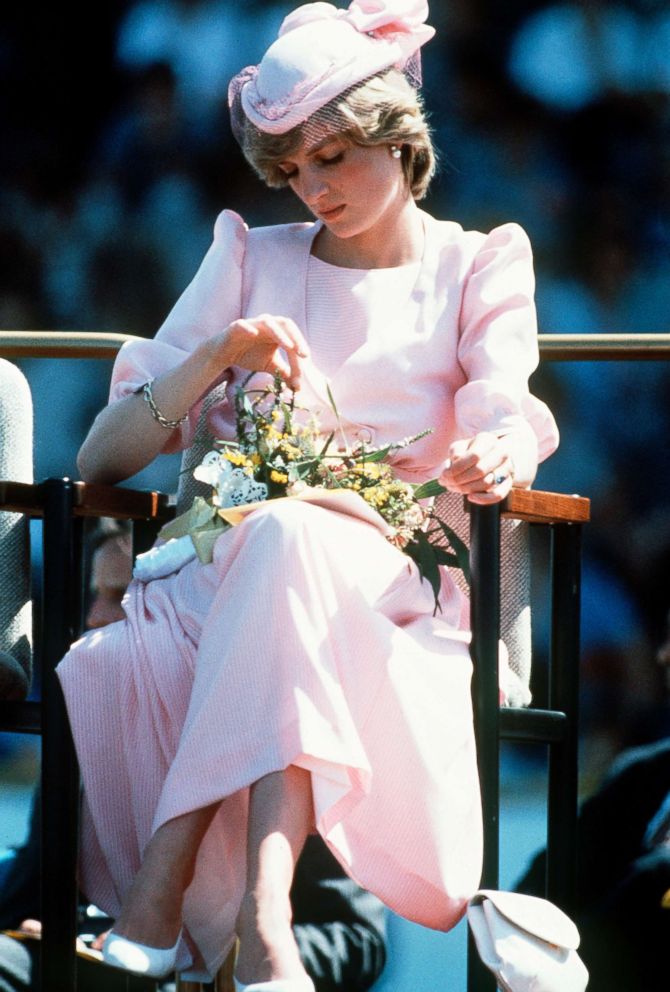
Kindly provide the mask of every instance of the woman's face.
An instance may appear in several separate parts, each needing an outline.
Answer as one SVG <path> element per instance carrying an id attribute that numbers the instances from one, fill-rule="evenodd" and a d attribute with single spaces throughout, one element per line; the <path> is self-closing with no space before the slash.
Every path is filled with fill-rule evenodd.
<path id="1" fill-rule="evenodd" d="M 291 188 L 314 215 L 338 238 L 349 238 L 372 231 L 377 227 L 382 233 L 384 221 L 393 219 L 408 200 L 408 193 L 400 159 L 392 157 L 389 145 L 366 147 L 353 144 L 340 136 L 334 135 L 318 142 L 303 146 L 278 165 L 287 177 Z"/>

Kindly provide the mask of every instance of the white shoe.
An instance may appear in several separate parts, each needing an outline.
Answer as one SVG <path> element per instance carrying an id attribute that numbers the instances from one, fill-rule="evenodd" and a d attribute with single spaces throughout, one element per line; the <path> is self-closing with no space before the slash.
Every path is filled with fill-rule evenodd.
<path id="1" fill-rule="evenodd" d="M 266 982 L 247 984 L 241 983 L 234 977 L 235 992 L 315 992 L 314 986 L 309 978 L 297 980 L 274 980 Z"/>
<path id="2" fill-rule="evenodd" d="M 104 941 L 102 952 L 104 962 L 115 967 L 138 974 L 156 978 L 162 978 L 174 972 L 177 958 L 177 952 L 182 937 L 181 930 L 174 947 L 163 949 L 152 947 L 138 943 L 116 934 L 112 929 Z"/>

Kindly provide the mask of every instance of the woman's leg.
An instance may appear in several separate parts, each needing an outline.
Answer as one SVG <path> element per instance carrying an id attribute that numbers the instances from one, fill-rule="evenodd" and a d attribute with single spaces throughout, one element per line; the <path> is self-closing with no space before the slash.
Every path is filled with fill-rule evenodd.
<path id="1" fill-rule="evenodd" d="M 201 841 L 219 805 L 213 804 L 167 821 L 157 830 L 146 847 L 141 866 L 124 901 L 121 912 L 114 925 L 115 932 L 139 943 L 158 948 L 173 947 L 181 928 L 183 895 L 193 876 L 196 857 Z"/>
<path id="2" fill-rule="evenodd" d="M 304 978 L 305 974 L 291 927 L 292 914 L 289 895 L 296 863 L 308 835 L 313 828 L 313 809 L 310 773 L 295 766 L 290 766 L 284 770 L 267 775 L 252 786 L 250 794 L 247 871 L 247 885 L 237 922 L 240 949 L 236 970 L 237 979 L 246 983 L 283 978 L 290 979 Z"/>

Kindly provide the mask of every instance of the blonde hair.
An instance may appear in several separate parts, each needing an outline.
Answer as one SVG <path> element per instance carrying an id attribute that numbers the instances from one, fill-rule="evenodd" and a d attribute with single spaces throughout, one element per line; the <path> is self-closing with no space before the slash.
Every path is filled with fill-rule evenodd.
<path id="1" fill-rule="evenodd" d="M 367 147 L 392 143 L 402 147 L 401 162 L 409 191 L 416 201 L 424 197 L 436 167 L 436 156 L 420 96 L 399 70 L 389 69 L 357 84 L 337 97 L 301 125 L 283 134 L 274 135 L 258 130 L 249 121 L 245 122 L 243 149 L 246 158 L 260 178 L 271 188 L 280 188 L 288 185 L 287 177 L 279 167 L 306 140 L 312 141 L 328 134 L 336 135 L 354 144 Z"/>

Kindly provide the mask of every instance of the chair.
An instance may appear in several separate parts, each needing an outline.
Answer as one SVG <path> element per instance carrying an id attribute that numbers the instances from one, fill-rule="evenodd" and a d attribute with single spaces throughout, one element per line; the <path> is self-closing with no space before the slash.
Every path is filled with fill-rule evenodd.
<path id="1" fill-rule="evenodd" d="M 499 855 L 499 765 L 501 740 L 546 744 L 549 749 L 547 828 L 547 866 L 544 895 L 570 914 L 575 907 L 577 852 L 579 639 L 580 601 L 580 554 L 581 526 L 589 519 L 590 501 L 581 497 L 514 489 L 501 505 L 486 507 L 471 505 L 470 551 L 472 578 L 471 600 L 472 654 L 474 666 L 473 696 L 484 823 L 484 860 L 481 887 L 494 889 L 498 887 Z M 548 709 L 499 706 L 498 669 L 498 643 L 501 627 L 501 520 L 504 526 L 509 519 L 549 528 L 552 584 L 551 643 Z M 493 992 L 496 987 L 494 977 L 481 964 L 471 939 L 469 947 L 468 992 Z"/>
<path id="2" fill-rule="evenodd" d="M 22 700 L 27 696 L 32 678 L 32 602 L 30 584 L 29 538 L 27 521 L 21 514 L 6 512 L 0 514 L 0 552 L 2 563 L 0 576 L 0 699 Z M 32 404 L 28 383 L 18 369 L 7 361 L 0 359 L 0 478 L 9 478 L 26 483 L 32 482 L 32 453 L 33 435 Z"/>
<path id="3" fill-rule="evenodd" d="M 576 811 L 576 670 L 579 609 L 578 594 L 579 527 L 588 517 L 588 500 L 534 492 L 513 492 L 501 507 L 471 507 L 473 584 L 472 589 L 474 694 L 485 823 L 485 860 L 483 885 L 497 886 L 498 844 L 498 768 L 500 739 L 546 741 L 550 747 L 548 896 L 569 910 L 572 896 L 567 865 L 574 866 Z M 0 704 L 0 727 L 42 734 L 44 755 L 42 771 L 44 812 L 43 974 L 42 986 L 45 991 L 75 989 L 74 950 L 76 891 L 75 873 L 78 784 L 75 759 L 55 666 L 82 628 L 82 524 L 85 517 L 110 516 L 134 520 L 137 541 L 145 546 L 158 525 L 172 514 L 170 501 L 165 495 L 52 479 L 38 485 L 12 480 L 0 484 L 0 508 L 42 519 L 44 531 L 44 599 L 41 629 L 50 631 L 42 651 L 43 703 Z M 504 528 L 512 517 L 549 526 L 554 544 L 554 604 L 563 621 L 554 620 L 552 683 L 554 687 L 550 711 L 517 708 L 498 710 L 499 544 L 501 516 Z M 470 970 L 470 992 L 491 988 L 490 977 L 473 957 Z M 202 416 L 197 449 L 183 463 L 191 468 L 209 445 Z M 525 556 L 523 531 L 513 531 L 518 555 Z M 516 628 L 527 629 L 527 616 L 522 609 Z M 178 497 L 181 504 L 193 494 L 185 486 Z M 182 982 L 184 992 L 193 988 Z"/>
<path id="4" fill-rule="evenodd" d="M 82 525 L 85 517 L 105 515 L 147 522 L 165 519 L 172 513 L 166 496 L 89 486 L 66 479 L 51 479 L 36 485 L 32 483 L 32 408 L 28 384 L 17 368 L 0 359 L 0 431 L 2 436 L 0 473 L 0 537 L 0 551 L 3 567 L 0 573 L 0 647 L 21 664 L 12 673 L 24 676 L 25 690 L 0 697 L 0 730 L 42 735 L 41 795 L 42 799 L 42 988 L 54 992 L 75 989 L 75 944 L 77 897 L 76 868 L 79 785 L 76 759 L 60 687 L 54 669 L 73 640 L 81 634 L 83 619 Z M 41 701 L 25 700 L 31 669 L 32 632 L 28 520 L 32 518 L 43 521 L 43 593 L 41 597 L 39 664 L 41 675 Z"/>

